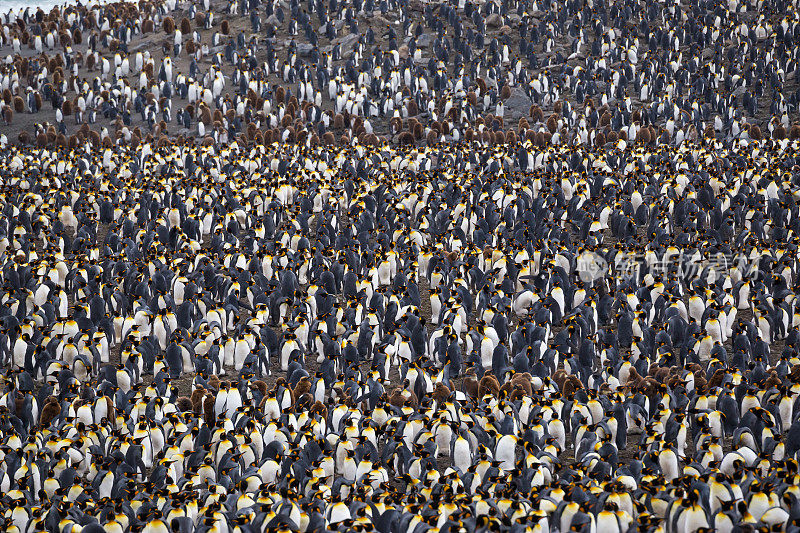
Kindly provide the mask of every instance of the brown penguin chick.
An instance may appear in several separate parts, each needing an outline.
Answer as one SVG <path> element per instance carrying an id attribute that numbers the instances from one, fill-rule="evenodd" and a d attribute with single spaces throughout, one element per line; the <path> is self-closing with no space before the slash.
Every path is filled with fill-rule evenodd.
<path id="1" fill-rule="evenodd" d="M 282 86 L 278 86 L 275 92 L 275 96 L 277 103 L 288 103 L 289 102 L 285 102 L 286 91 L 284 87 Z M 286 111 L 288 112 L 288 107 Z"/>
<path id="2" fill-rule="evenodd" d="M 789 133 L 789 138 L 792 140 L 800 139 L 800 125 L 796 124 L 795 124 L 791 126 Z"/>
<path id="3" fill-rule="evenodd" d="M 694 378 L 694 387 L 696 392 L 703 395 L 706 391 L 707 381 L 704 375 L 695 373 Z"/>
<path id="4" fill-rule="evenodd" d="M 773 130 L 772 134 L 772 138 L 776 140 L 782 140 L 786 138 L 786 132 L 785 128 L 781 125 L 777 125 Z"/>
<path id="5" fill-rule="evenodd" d="M 693 373 L 696 378 L 701 375 L 705 378 L 705 372 L 699 364 L 695 363 L 688 363 L 685 367 L 686 370 Z"/>
<path id="6" fill-rule="evenodd" d="M 415 407 L 417 403 L 416 395 L 412 392 L 398 387 L 393 390 L 388 400 L 390 404 L 401 409 L 407 405 Z"/>
<path id="7" fill-rule="evenodd" d="M 424 129 L 421 123 L 415 120 L 414 123 L 412 132 L 415 140 L 419 140 L 423 139 Z"/>
<path id="8" fill-rule="evenodd" d="M 25 404 L 25 398 L 18 390 L 17 392 L 14 396 L 14 409 L 15 409 L 17 413 L 21 413 L 23 408 Z"/>
<path id="9" fill-rule="evenodd" d="M 199 119 L 204 125 L 209 126 L 212 122 L 212 115 L 210 110 L 207 106 L 203 105 L 199 107 L 200 115 Z"/>
<path id="10" fill-rule="evenodd" d="M 500 394 L 503 398 L 507 397 L 515 390 L 521 390 L 521 387 L 516 385 L 510 380 L 507 380 L 500 388 Z"/>
<path id="11" fill-rule="evenodd" d="M 40 414 L 40 425 L 43 429 L 49 427 L 52 421 L 58 417 L 61 411 L 61 407 L 56 396 L 49 396 Z"/>
<path id="12" fill-rule="evenodd" d="M 162 28 L 165 33 L 169 35 L 173 34 L 175 30 L 175 23 L 173 17 L 168 16 L 163 19 Z"/>
<path id="13" fill-rule="evenodd" d="M 479 384 L 473 368 L 469 368 L 466 372 L 462 384 L 462 391 L 468 396 L 472 398 L 478 398 Z"/>
<path id="14" fill-rule="evenodd" d="M 435 146 L 438 141 L 438 133 L 434 130 L 433 129 L 428 132 L 426 142 L 428 147 L 432 147 Z"/>
<path id="15" fill-rule="evenodd" d="M 177 409 L 181 412 L 193 412 L 194 406 L 191 397 L 182 396 L 177 398 L 176 405 Z"/>
<path id="16" fill-rule="evenodd" d="M 337 113 L 334 117 L 333 125 L 333 129 L 339 131 L 339 130 L 343 130 L 345 127 L 345 120 L 343 115 L 339 113 Z"/>
<path id="17" fill-rule="evenodd" d="M 498 398 L 500 391 L 500 385 L 496 377 L 492 375 L 484 375 L 484 377 L 480 380 L 478 390 L 478 399 L 482 398 L 488 394 Z"/>
<path id="18" fill-rule="evenodd" d="M 456 251 L 450 251 L 448 252 L 444 252 L 445 257 L 452 263 L 453 263 L 457 261 L 459 257 L 459 253 Z"/>
<path id="19" fill-rule="evenodd" d="M 399 136 L 398 141 L 401 146 L 409 146 L 414 144 L 414 137 L 412 133 L 408 131 L 403 131 Z"/>
<path id="20" fill-rule="evenodd" d="M 559 390 L 564 391 L 564 386 L 567 380 L 567 373 L 563 369 L 559 369 L 552 375 L 552 379 L 556 384 Z"/>
<path id="21" fill-rule="evenodd" d="M 707 386 L 710 389 L 714 389 L 721 386 L 725 376 L 728 370 L 719 367 L 708 381 Z"/>
<path id="22" fill-rule="evenodd" d="M 596 136 L 594 142 L 595 147 L 601 147 L 605 145 L 606 144 L 606 140 L 605 136 L 603 132 L 599 132 Z"/>
<path id="23" fill-rule="evenodd" d="M 655 397 L 657 393 L 658 393 L 663 382 L 654 379 L 649 377 L 644 379 L 640 389 L 645 395 L 651 398 Z"/>
<path id="24" fill-rule="evenodd" d="M 788 380 L 792 383 L 800 383 L 800 364 L 797 364 L 792 367 L 787 376 Z M 716 372 L 715 375 L 716 377 Z"/>
<path id="25" fill-rule="evenodd" d="M 515 402 L 519 400 L 523 400 L 526 395 L 525 394 L 524 390 L 518 387 L 515 387 L 513 391 L 510 394 L 508 398 L 510 402 Z"/>
<path id="26" fill-rule="evenodd" d="M 311 388 L 311 384 L 307 376 L 303 376 L 292 391 L 292 398 L 295 405 L 300 397 L 309 392 Z"/>
<path id="27" fill-rule="evenodd" d="M 656 372 L 651 376 L 658 382 L 666 382 L 673 373 L 674 372 L 666 367 L 660 367 L 656 369 Z"/>
<path id="28" fill-rule="evenodd" d="M 565 397 L 570 398 L 573 396 L 576 391 L 583 389 L 583 384 L 577 377 L 573 375 L 569 375 L 564 385 L 564 389 L 562 392 Z"/>
<path id="29" fill-rule="evenodd" d="M 205 396 L 203 403 L 204 413 L 204 418 L 205 422 L 209 425 L 213 425 L 215 420 L 215 414 L 214 409 L 215 405 L 216 395 L 209 393 Z"/>
<path id="30" fill-rule="evenodd" d="M 670 375 L 666 383 L 669 388 L 673 390 L 679 387 L 684 385 L 684 380 L 678 375 Z"/>
<path id="31" fill-rule="evenodd" d="M 277 378 L 271 390 L 271 392 L 276 393 L 282 388 L 289 388 L 286 380 L 284 377 L 280 377 L 278 378 Z"/>
<path id="32" fill-rule="evenodd" d="M 772 388 L 779 388 L 782 384 L 782 382 L 778 375 L 777 371 L 771 370 L 769 377 L 765 381 L 763 387 L 764 390 L 768 390 Z"/>
<path id="33" fill-rule="evenodd" d="M 436 401 L 437 405 L 441 405 L 447 401 L 451 393 L 450 389 L 443 383 L 439 382 L 435 386 L 432 395 L 433 399 Z"/>
<path id="34" fill-rule="evenodd" d="M 632 389 L 636 389 L 642 385 L 644 378 L 638 374 L 638 372 L 635 368 L 631 366 L 628 377 L 627 381 L 624 385 Z"/>
<path id="35" fill-rule="evenodd" d="M 542 109 L 537 104 L 533 104 L 529 111 L 529 115 L 534 123 L 544 122 L 544 118 Z"/>
<path id="36" fill-rule="evenodd" d="M 316 400 L 309 410 L 309 416 L 319 415 L 321 419 L 327 419 L 328 415 L 328 411 L 324 404 Z"/>
<path id="37" fill-rule="evenodd" d="M 530 396 L 533 393 L 531 381 L 531 376 L 528 372 L 513 374 L 511 381 L 514 385 L 520 387 L 524 393 Z"/>
<path id="38" fill-rule="evenodd" d="M 193 412 L 198 415 L 202 413 L 203 407 L 203 399 L 206 393 L 206 389 L 203 387 L 197 387 L 192 393 L 190 397 Z"/>
<path id="39" fill-rule="evenodd" d="M 403 127 L 402 121 L 403 120 L 398 117 L 392 117 L 392 118 L 389 123 L 390 123 L 392 133 L 396 134 L 400 132 L 401 131 Z"/>
<path id="40" fill-rule="evenodd" d="M 214 392 L 216 392 L 220 390 L 221 383 L 219 378 L 216 374 L 212 374 L 207 381 L 207 384 L 211 387 Z"/>

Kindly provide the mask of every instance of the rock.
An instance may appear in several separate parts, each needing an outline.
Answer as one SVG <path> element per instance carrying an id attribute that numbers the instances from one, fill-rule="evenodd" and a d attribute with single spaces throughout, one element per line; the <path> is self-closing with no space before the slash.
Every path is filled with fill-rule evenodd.
<path id="1" fill-rule="evenodd" d="M 314 49 L 314 46 L 308 43 L 298 43 L 297 46 L 297 52 L 299 56 L 304 57 L 308 57 Z"/>
<path id="2" fill-rule="evenodd" d="M 352 33 L 350 33 L 340 38 L 334 39 L 333 44 L 340 44 L 340 50 L 344 53 L 350 51 L 355 45 L 358 41 L 359 35 Z"/>
<path id="3" fill-rule="evenodd" d="M 404 60 L 408 58 L 409 54 L 409 50 L 408 46 L 404 44 L 399 47 L 398 52 L 400 57 Z"/>
<path id="4" fill-rule="evenodd" d="M 430 47 L 434 39 L 433 34 L 429 33 L 423 33 L 417 38 L 416 43 L 419 48 L 425 48 Z"/>
<path id="5" fill-rule="evenodd" d="M 275 27 L 279 27 L 280 26 L 280 22 L 277 17 L 273 14 L 268 17 L 265 22 L 267 25 L 271 25 Z"/>
<path id="6" fill-rule="evenodd" d="M 487 17 L 486 22 L 486 26 L 491 27 L 498 28 L 503 25 L 502 17 L 497 13 L 493 13 Z"/>
<path id="7" fill-rule="evenodd" d="M 358 40 L 359 35 L 350 33 L 346 35 L 335 39 L 331 43 L 320 48 L 321 52 L 330 53 L 337 43 L 340 47 L 340 51 L 343 56 L 347 56 L 352 50 Z"/>
<path id="8" fill-rule="evenodd" d="M 511 90 L 511 94 L 504 102 L 506 114 L 516 120 L 517 119 L 523 116 L 527 116 L 533 102 L 525 93 L 523 89 L 519 87 L 513 87 Z"/>

